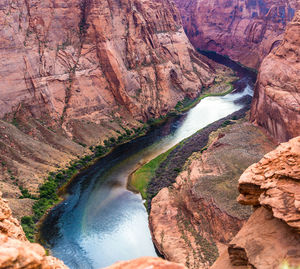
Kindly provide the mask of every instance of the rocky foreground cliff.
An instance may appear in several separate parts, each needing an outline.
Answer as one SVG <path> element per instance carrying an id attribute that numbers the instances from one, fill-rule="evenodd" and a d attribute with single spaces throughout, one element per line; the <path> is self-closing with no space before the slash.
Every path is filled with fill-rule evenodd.
<path id="1" fill-rule="evenodd" d="M 62 262 L 55 258 L 47 255 L 43 247 L 38 244 L 34 244 L 29 242 L 26 238 L 24 233 L 17 219 L 13 218 L 11 210 L 8 206 L 7 201 L 1 198 L 2 194 L 0 191 L 0 268 L 15 268 L 13 269 L 22 268 L 41 268 L 45 269 L 47 268 L 68 269 Z"/>
<path id="2" fill-rule="evenodd" d="M 283 33 L 288 22 L 291 21 L 297 9 L 299 9 L 299 1 L 295 0 L 235 0 L 231 1 L 225 0 L 218 1 L 214 0 L 210 1 L 202 0 L 175 0 L 176 3 L 180 10 L 185 30 L 193 45 L 197 48 L 204 50 L 212 50 L 228 56 L 233 59 L 249 67 L 258 68 L 264 57 L 269 54 L 271 50 L 278 46 L 283 38 Z"/>
<path id="3" fill-rule="evenodd" d="M 17 199 L 21 194 L 19 187 L 29 189 L 33 194 L 49 171 L 53 171 L 65 166 L 71 160 L 86 154 L 90 154 L 89 145 L 100 145 L 106 139 L 126 134 L 126 130 L 142 126 L 141 122 L 165 114 L 181 100 L 185 97 L 196 97 L 202 89 L 214 81 L 216 66 L 206 58 L 196 53 L 187 38 L 182 27 L 180 15 L 173 3 L 167 0 L 152 1 L 142 0 L 103 1 L 97 0 L 47 1 L 14 1 L 8 0 L 0 3 L 0 119 L 0 183 L 4 198 L 8 199 L 13 211 L 18 213 L 18 217 L 28 214 L 32 201 L 26 199 L 21 202 Z"/>
<path id="4" fill-rule="evenodd" d="M 254 164 L 247 169 L 239 179 L 239 187 L 240 195 L 237 200 L 242 204 L 254 206 L 254 212 L 248 221 L 230 243 L 228 248 L 220 257 L 212 268 L 237 268 L 234 266 L 249 266 L 252 268 L 279 268 L 280 264 L 287 263 L 292 267 L 300 265 L 300 215 L 299 211 L 300 199 L 300 137 L 296 137 L 288 142 L 281 144 L 278 148 L 264 156 L 258 163 Z"/>
<path id="5" fill-rule="evenodd" d="M 263 127 L 267 132 L 280 141 L 286 141 L 293 137 L 300 135 L 300 130 L 299 126 L 300 120 L 300 11 L 298 11 L 293 20 L 287 27 L 283 41 L 278 48 L 274 49 L 264 60 L 261 65 L 258 76 L 251 112 L 251 120 L 255 123 Z"/>

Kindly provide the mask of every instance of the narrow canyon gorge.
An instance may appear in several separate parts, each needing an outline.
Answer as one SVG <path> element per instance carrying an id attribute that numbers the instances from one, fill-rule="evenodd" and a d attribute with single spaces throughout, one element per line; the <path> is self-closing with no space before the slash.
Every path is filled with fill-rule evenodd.
<path id="1" fill-rule="evenodd" d="M 285 268 L 299 268 L 300 261 L 300 2 L 296 0 L 89 0 L 3 0 L 0 6 L 0 268 L 72 268 L 142 269 L 155 268 L 219 269 L 250 268 L 262 269 Z M 106 227 L 101 239 L 102 225 Z"/>

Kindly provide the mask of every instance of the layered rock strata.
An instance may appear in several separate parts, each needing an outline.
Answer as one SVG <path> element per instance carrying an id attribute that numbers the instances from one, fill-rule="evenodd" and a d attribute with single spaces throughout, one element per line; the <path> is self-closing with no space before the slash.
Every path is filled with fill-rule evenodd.
<path id="1" fill-rule="evenodd" d="M 279 44 L 282 39 L 287 22 L 291 21 L 294 15 L 296 10 L 300 8 L 298 1 L 294 0 L 251 0 L 239 0 L 229 1 L 225 0 L 217 1 L 193 0 L 189 1 L 175 0 L 176 3 L 180 10 L 185 30 L 193 45 L 197 48 L 216 51 L 233 59 L 249 67 L 258 68 L 263 58 L 273 49 Z"/>
<path id="2" fill-rule="evenodd" d="M 209 268 L 233 237 L 241 228 L 245 220 L 251 213 L 250 209 L 237 204 L 236 199 L 238 192 L 236 185 L 240 176 L 249 165 L 258 160 L 267 152 L 274 148 L 274 144 L 256 127 L 242 119 L 232 125 L 222 128 L 211 134 L 206 150 L 193 153 L 184 166 L 181 173 L 177 176 L 176 181 L 171 187 L 162 189 L 152 200 L 149 221 L 154 243 L 158 249 L 168 260 L 183 263 L 189 268 Z"/>
<path id="3" fill-rule="evenodd" d="M 284 264 L 289 264 L 291 267 L 300 265 L 300 235 L 299 231 L 300 217 L 299 209 L 300 191 L 300 137 L 296 137 L 288 142 L 281 145 L 273 151 L 265 155 L 258 163 L 254 164 L 247 169 L 239 179 L 239 188 L 240 194 L 238 201 L 243 204 L 254 206 L 256 209 L 248 221 L 230 243 L 228 248 L 217 261 L 212 268 L 224 268 L 224 264 L 229 268 L 237 268 L 234 266 L 251 266 L 251 268 L 278 268 Z"/>
<path id="4" fill-rule="evenodd" d="M 282 142 L 286 141 L 296 136 L 300 135 L 300 11 L 298 11 L 295 16 L 294 20 L 288 25 L 285 34 L 284 39 L 280 46 L 272 51 L 263 61 L 259 71 L 251 112 L 251 120 L 255 123 L 263 127 L 270 134 L 278 140 Z"/>

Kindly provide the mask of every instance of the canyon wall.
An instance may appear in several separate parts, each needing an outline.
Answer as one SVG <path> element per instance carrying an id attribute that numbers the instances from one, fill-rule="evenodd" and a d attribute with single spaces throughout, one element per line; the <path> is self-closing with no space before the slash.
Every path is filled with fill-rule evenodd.
<path id="1" fill-rule="evenodd" d="M 2 119 L 6 114 L 15 113 L 23 107 L 29 110 L 30 114 L 53 124 L 58 123 L 62 124 L 67 132 L 73 133 L 72 125 L 79 120 L 100 123 L 113 119 L 112 114 L 117 118 L 126 117 L 126 113 L 141 120 L 164 114 L 181 99 L 186 96 L 193 97 L 200 93 L 202 87 L 211 83 L 213 79 L 213 70 L 206 61 L 193 50 L 183 30 L 179 13 L 173 4 L 167 0 L 152 1 L 146 0 L 101 1 L 95 0 L 54 1 L 13 1 L 7 0 L 0 5 L 1 24 L 0 107 L 0 115 Z"/>
<path id="2" fill-rule="evenodd" d="M 300 135 L 300 11 L 298 11 L 293 20 L 287 27 L 283 41 L 278 48 L 274 49 L 264 60 L 261 65 L 258 76 L 251 112 L 251 120 L 255 123 L 263 127 L 271 135 L 281 142 L 286 141 L 293 137 Z"/>
<path id="3" fill-rule="evenodd" d="M 296 0 L 235 0 L 231 1 L 225 0 L 212 1 L 198 0 L 175 0 L 176 3 L 180 10 L 183 21 L 184 28 L 190 40 L 195 47 L 204 50 L 212 50 L 224 55 L 228 55 L 232 59 L 252 68 L 258 68 L 263 58 L 274 48 L 279 44 L 283 37 L 283 33 L 288 21 L 292 20 L 296 10 L 300 8 L 300 3 Z"/>
<path id="4" fill-rule="evenodd" d="M 91 152 L 87 146 L 99 144 L 113 136 L 118 136 L 128 128 L 143 126 L 142 121 L 165 114 L 181 100 L 185 97 L 196 97 L 202 89 L 213 82 L 217 66 L 209 60 L 195 52 L 184 32 L 179 13 L 173 3 L 167 0 L 152 1 L 148 0 L 79 0 L 65 1 L 5 0 L 0 3 L 0 159 L 0 183 L 4 198 L 8 199 L 13 210 L 21 215 L 31 214 L 28 210 L 33 201 L 17 199 L 21 194 L 18 185 L 28 189 L 34 193 L 45 176 L 50 172 L 66 166 L 72 160 Z"/>
<path id="5" fill-rule="evenodd" d="M 300 213 L 299 209 L 300 201 L 300 137 L 296 137 L 286 143 L 281 144 L 278 148 L 264 156 L 259 162 L 252 165 L 243 173 L 239 180 L 239 187 L 240 195 L 237 200 L 242 204 L 254 206 L 255 210 L 248 221 L 230 243 L 228 247 L 216 262 L 212 268 L 214 269 L 229 268 L 237 268 L 234 266 L 249 266 L 252 268 L 277 268 L 285 263 L 296 268 L 300 263 Z"/>

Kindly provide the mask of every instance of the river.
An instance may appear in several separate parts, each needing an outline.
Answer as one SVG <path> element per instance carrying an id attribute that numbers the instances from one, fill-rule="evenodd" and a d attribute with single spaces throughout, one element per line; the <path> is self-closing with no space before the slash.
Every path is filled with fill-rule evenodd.
<path id="1" fill-rule="evenodd" d="M 223 97 L 207 97 L 185 114 L 169 120 L 161 126 L 152 130 L 145 136 L 118 147 L 110 154 L 85 171 L 79 174 L 69 187 L 64 201 L 51 210 L 41 227 L 41 237 L 50 250 L 52 255 L 62 260 L 72 269 L 102 268 L 121 260 L 126 260 L 144 256 L 157 256 L 152 242 L 148 224 L 148 217 L 141 196 L 126 189 L 128 176 L 142 163 L 146 162 L 159 155 L 205 126 L 242 108 L 243 104 L 235 101 L 246 95 L 252 95 L 253 91 L 249 81 L 253 81 L 252 74 L 240 67 L 236 67 L 240 73 L 240 82 L 244 81 L 244 86 L 236 93 L 229 94 Z M 223 58 L 226 63 L 231 60 Z"/>

